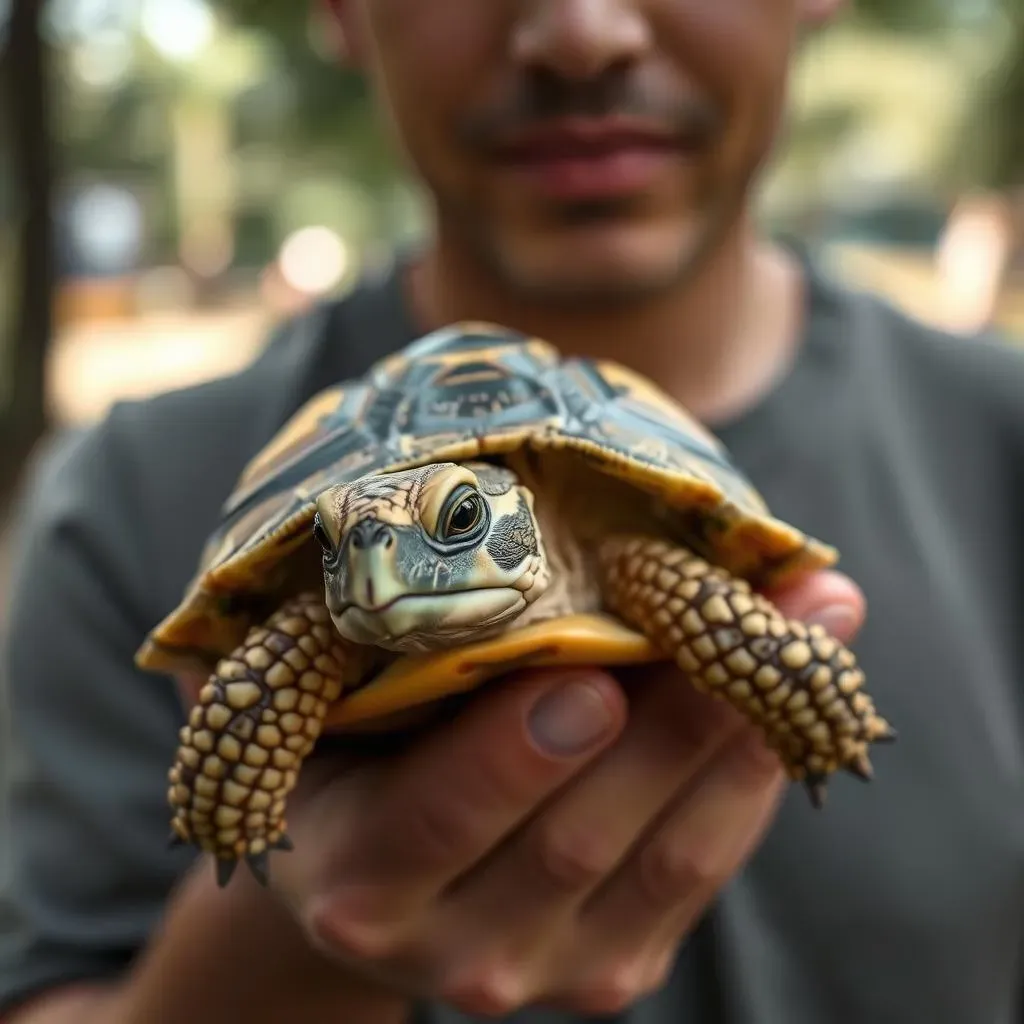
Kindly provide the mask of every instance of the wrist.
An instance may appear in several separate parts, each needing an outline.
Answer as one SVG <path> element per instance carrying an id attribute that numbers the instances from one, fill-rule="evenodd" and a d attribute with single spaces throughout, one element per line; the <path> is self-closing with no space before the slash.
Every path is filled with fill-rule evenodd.
<path id="1" fill-rule="evenodd" d="M 317 1024 L 334 1024 L 342 1016 L 351 1024 L 406 1024 L 411 1006 L 404 996 L 355 974 L 313 947 L 293 915 L 276 895 L 263 889 L 247 877 L 240 877 L 223 890 L 216 887 L 209 864 L 204 858 L 173 899 L 165 919 L 117 1000 L 124 1012 L 109 1019 L 120 1024 L 201 1024 L 245 1019 L 250 1024 L 292 1019 Z"/>

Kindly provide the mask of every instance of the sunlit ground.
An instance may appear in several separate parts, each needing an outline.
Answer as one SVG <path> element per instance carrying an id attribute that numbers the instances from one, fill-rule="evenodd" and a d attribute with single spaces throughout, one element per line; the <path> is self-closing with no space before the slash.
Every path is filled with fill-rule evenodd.
<path id="1" fill-rule="evenodd" d="M 918 320 L 946 330 L 958 331 L 957 311 L 948 300 L 936 273 L 934 261 L 928 253 L 900 253 L 896 255 L 869 248 L 849 246 L 835 249 L 832 255 L 832 267 L 839 276 L 861 287 L 887 298 Z M 1024 339 L 1024 290 L 1019 285 L 1005 290 L 998 300 L 995 317 L 997 328 L 1016 339 Z"/>
<path id="2" fill-rule="evenodd" d="M 49 387 L 53 414 L 63 424 L 84 424 L 101 418 L 115 400 L 143 398 L 162 391 L 186 386 L 237 371 L 252 360 L 264 342 L 270 322 L 269 310 L 245 310 L 152 315 L 133 320 L 84 323 L 66 327 L 57 338 L 50 368 Z"/>

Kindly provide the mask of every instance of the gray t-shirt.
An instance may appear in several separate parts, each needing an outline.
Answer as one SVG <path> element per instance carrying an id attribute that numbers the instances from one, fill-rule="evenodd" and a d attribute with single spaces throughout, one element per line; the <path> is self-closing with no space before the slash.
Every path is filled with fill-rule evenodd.
<path id="1" fill-rule="evenodd" d="M 874 784 L 838 778 L 821 813 L 794 787 L 765 843 L 684 944 L 670 985 L 629 1012 L 629 1024 L 1009 1024 L 1024 1021 L 1024 529 L 1024 353 L 1000 342 L 947 337 L 910 322 L 879 301 L 849 293 L 811 269 L 805 343 L 787 375 L 756 408 L 716 430 L 780 515 L 841 548 L 843 568 L 866 590 L 870 615 L 856 647 L 880 707 L 900 731 L 900 742 L 876 752 Z M 192 853 L 166 849 L 165 776 L 183 714 L 170 681 L 136 671 L 131 659 L 146 631 L 175 605 L 240 468 L 312 393 L 412 339 L 413 331 L 394 275 L 386 275 L 280 329 L 259 361 L 236 376 L 142 402 L 120 404 L 97 428 L 64 441 L 42 461 L 22 508 L 2 672 L 7 700 L 2 777 L 3 821 L 0 869 L 0 1009 L 48 986 L 118 974 L 140 951 Z M 441 1008 L 422 1007 L 422 1018 L 436 1024 L 464 1019 Z M 568 1020 L 554 1013 L 522 1013 L 530 1024 Z"/>

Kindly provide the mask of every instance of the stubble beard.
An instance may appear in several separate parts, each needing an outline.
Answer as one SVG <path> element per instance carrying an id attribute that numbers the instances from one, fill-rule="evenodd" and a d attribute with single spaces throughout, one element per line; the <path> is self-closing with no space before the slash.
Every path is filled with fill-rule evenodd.
<path id="1" fill-rule="evenodd" d="M 561 312 L 621 312 L 687 288 L 695 281 L 734 226 L 743 208 L 743 194 L 723 199 L 695 214 L 690 228 L 683 227 L 675 253 L 657 268 L 619 274 L 603 273 L 595 277 L 572 280 L 571 276 L 532 273 L 509 254 L 499 234 L 488 229 L 488 224 L 459 203 L 435 201 L 435 215 L 449 238 L 458 238 L 460 245 L 486 274 L 507 293 L 520 296 L 529 305 Z M 564 212 L 565 231 L 583 227 L 586 223 L 628 215 L 628 210 L 596 205 L 582 206 Z"/>

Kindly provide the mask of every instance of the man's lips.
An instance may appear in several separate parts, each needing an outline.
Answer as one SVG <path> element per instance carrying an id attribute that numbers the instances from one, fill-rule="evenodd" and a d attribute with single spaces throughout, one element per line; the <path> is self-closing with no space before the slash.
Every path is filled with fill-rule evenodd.
<path id="1" fill-rule="evenodd" d="M 505 159 L 526 161 L 539 159 L 583 157 L 628 148 L 680 148 L 684 141 L 678 133 L 634 121 L 606 119 L 599 121 L 572 120 L 540 125 L 508 134 L 494 147 L 498 156 Z"/>
<path id="2" fill-rule="evenodd" d="M 562 123 L 533 128 L 506 137 L 492 150 L 496 163 L 550 197 L 570 201 L 609 199 L 641 191 L 649 186 L 670 162 L 686 155 L 695 148 L 699 140 L 652 126 L 625 122 Z"/>

